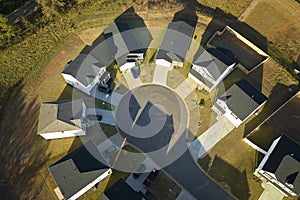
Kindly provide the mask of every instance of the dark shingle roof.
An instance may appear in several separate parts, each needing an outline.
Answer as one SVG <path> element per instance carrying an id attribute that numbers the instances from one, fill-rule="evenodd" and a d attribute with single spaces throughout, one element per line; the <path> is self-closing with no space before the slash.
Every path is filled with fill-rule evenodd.
<path id="1" fill-rule="evenodd" d="M 119 181 L 112 186 L 109 190 L 105 192 L 105 195 L 111 200 L 118 200 L 122 199 L 127 200 L 142 200 L 144 197 L 144 195 L 133 190 L 123 179 L 119 179 Z"/>
<path id="2" fill-rule="evenodd" d="M 228 107 L 239 119 L 243 121 L 245 119 L 254 111 L 267 100 L 267 97 L 264 95 L 258 90 L 250 83 L 247 80 L 243 79 L 228 89 L 224 94 L 219 97 L 219 99 L 224 101 Z"/>
<path id="3" fill-rule="evenodd" d="M 78 148 L 67 155 L 60 160 L 50 166 L 49 169 L 56 183 L 59 188 L 65 199 L 67 199 L 71 197 L 82 189 L 101 175 L 110 169 L 106 165 L 102 164 L 105 163 L 104 159 L 97 148 L 93 141 L 89 140 L 89 141 L 82 145 Z"/>
<path id="4" fill-rule="evenodd" d="M 175 21 L 177 22 L 173 22 L 169 23 L 168 29 L 166 31 L 163 39 L 158 52 L 156 59 L 164 59 L 170 62 L 172 62 L 172 57 L 168 56 L 167 53 L 170 52 L 175 55 L 176 55 L 176 59 L 178 59 L 182 62 L 184 62 L 184 58 L 185 58 L 189 48 L 193 35 L 194 31 L 194 27 L 190 26 L 190 25 L 183 21 Z"/>
<path id="5" fill-rule="evenodd" d="M 269 172 L 274 173 L 278 180 L 283 184 L 288 183 L 294 186 L 292 188 L 288 187 L 294 191 L 298 194 L 300 194 L 300 145 L 291 139 L 284 135 L 282 135 L 273 151 L 272 152 L 269 157 L 262 169 Z"/>
<path id="6" fill-rule="evenodd" d="M 100 69 L 101 68 L 106 66 L 102 64 L 96 59 L 93 56 L 84 54 L 80 54 L 70 63 L 65 68 L 62 73 L 67 74 L 69 74 L 76 78 L 79 82 L 86 86 L 90 84 L 95 78 L 99 73 Z"/>

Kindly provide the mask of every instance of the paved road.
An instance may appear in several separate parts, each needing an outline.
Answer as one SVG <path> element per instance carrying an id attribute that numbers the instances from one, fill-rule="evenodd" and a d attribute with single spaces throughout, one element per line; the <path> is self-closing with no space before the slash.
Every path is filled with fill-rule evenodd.
<path id="1" fill-rule="evenodd" d="M 121 101 L 116 111 L 116 124 L 119 128 L 120 133 L 127 138 L 127 141 L 147 154 L 151 159 L 184 188 L 190 192 L 197 199 L 221 200 L 233 199 L 235 198 L 226 192 L 208 176 L 194 161 L 189 151 L 186 138 L 187 138 L 188 130 L 182 127 L 183 125 L 187 127 L 187 116 L 185 116 L 186 110 L 184 110 L 185 107 L 181 105 L 183 103 L 175 93 L 171 93 L 162 86 L 146 86 L 140 90 L 134 90 L 131 95 L 134 101 L 130 101 L 131 98 L 124 97 Z M 168 118 L 163 122 L 165 123 L 155 135 L 148 135 L 146 130 L 133 134 L 131 131 L 136 129 L 135 126 L 143 127 L 143 126 L 147 127 L 147 130 L 152 130 L 149 124 L 154 125 L 153 129 L 157 129 L 158 123 L 152 123 L 156 121 L 154 117 L 156 114 L 160 115 L 163 111 Z M 151 101 L 152 107 L 156 107 L 158 104 L 164 108 L 157 110 L 152 114 L 149 109 L 146 102 Z M 125 118 L 123 114 L 131 111 L 132 114 Z M 131 108 L 128 112 L 128 107 Z M 182 115 L 185 120 L 182 120 Z"/>

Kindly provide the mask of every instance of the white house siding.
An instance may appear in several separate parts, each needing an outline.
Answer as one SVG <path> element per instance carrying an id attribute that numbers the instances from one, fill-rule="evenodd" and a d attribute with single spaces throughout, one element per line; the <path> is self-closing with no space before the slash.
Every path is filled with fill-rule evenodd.
<path id="1" fill-rule="evenodd" d="M 108 170 L 97 178 L 92 182 L 90 183 L 75 194 L 70 198 L 67 200 L 75 200 L 81 196 L 86 192 L 89 190 L 102 180 L 104 179 L 112 173 L 112 171 L 113 170 L 109 169 Z"/>
<path id="2" fill-rule="evenodd" d="M 236 65 L 235 63 L 231 65 L 219 76 L 219 77 L 214 83 L 212 87 L 211 86 L 210 91 L 213 89 L 222 81 L 233 71 Z"/>
<path id="3" fill-rule="evenodd" d="M 89 93 L 90 91 L 88 87 L 86 87 L 76 79 L 72 76 L 68 74 L 62 74 L 62 75 L 67 83 L 79 90 L 83 92 L 84 93 L 89 95 L 91 93 Z"/>
<path id="4" fill-rule="evenodd" d="M 155 63 L 157 64 L 155 65 L 161 65 L 167 67 L 171 69 L 172 67 L 172 63 L 169 62 L 164 59 L 156 59 Z"/>
<path id="5" fill-rule="evenodd" d="M 70 137 L 83 136 L 85 135 L 85 132 L 82 130 L 71 130 L 69 131 L 56 132 L 44 133 L 40 134 L 43 138 L 47 140 L 50 139 L 57 139 Z"/>
<path id="6" fill-rule="evenodd" d="M 135 62 L 126 62 L 128 63 L 123 64 L 125 65 L 119 66 L 120 71 L 122 71 L 122 72 L 126 70 L 131 69 L 133 67 L 135 67 Z"/>

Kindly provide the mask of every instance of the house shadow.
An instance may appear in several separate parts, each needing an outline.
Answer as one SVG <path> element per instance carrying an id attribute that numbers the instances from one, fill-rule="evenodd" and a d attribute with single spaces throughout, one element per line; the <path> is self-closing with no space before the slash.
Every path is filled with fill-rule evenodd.
<path id="1" fill-rule="evenodd" d="M 296 85 L 286 85 L 279 83 L 277 83 L 273 88 L 270 95 L 269 96 L 267 101 L 259 114 L 249 122 L 245 124 L 244 134 L 244 138 L 245 137 L 249 134 L 261 124 L 268 117 L 293 96 L 299 91 L 299 87 Z"/>
<path id="2" fill-rule="evenodd" d="M 249 190 L 249 185 L 247 179 L 247 173 L 245 170 L 241 172 L 235 168 L 217 155 L 213 158 L 211 166 L 208 170 L 208 174 L 214 178 L 224 189 L 230 192 L 239 199 L 242 200 L 248 200 L 250 195 Z"/>
<path id="3" fill-rule="evenodd" d="M 36 184 L 36 179 L 40 176 L 39 171 L 49 158 L 49 154 L 45 153 L 48 147 L 48 142 L 42 139 L 41 137 L 37 135 L 37 128 L 40 103 L 38 96 L 30 98 L 23 91 L 23 84 L 15 87 L 3 110 L 0 126 L 0 131 L 2 134 L 0 138 L 0 143 L 2 150 L 0 153 L 0 166 L 1 170 L 0 175 L 0 193 L 1 199 L 18 199 L 22 196 L 28 197 L 32 194 L 37 195 L 42 191 Z"/>
<path id="4" fill-rule="evenodd" d="M 192 27 L 195 28 L 197 24 L 198 16 L 196 15 L 196 11 L 195 7 L 191 6 L 188 4 L 186 4 L 183 9 L 175 13 L 173 18 L 172 21 L 173 22 L 183 21 Z"/>

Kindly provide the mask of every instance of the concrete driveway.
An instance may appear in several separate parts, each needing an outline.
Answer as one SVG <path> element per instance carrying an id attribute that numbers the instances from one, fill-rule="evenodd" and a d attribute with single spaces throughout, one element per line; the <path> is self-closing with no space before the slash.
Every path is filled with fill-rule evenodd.
<path id="1" fill-rule="evenodd" d="M 87 111 L 87 115 L 101 115 L 102 117 L 101 121 L 98 122 L 111 125 L 115 125 L 115 123 L 113 115 L 113 111 L 102 109 L 92 108 L 88 108 Z"/>

